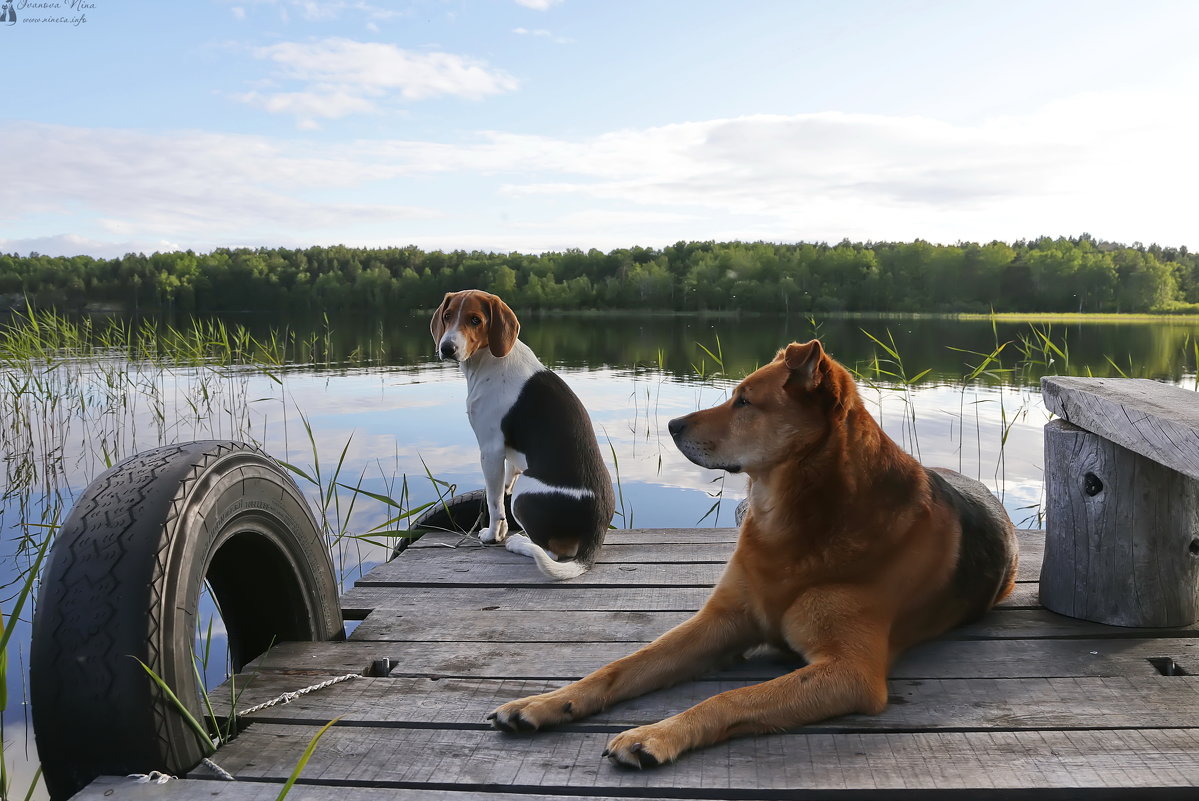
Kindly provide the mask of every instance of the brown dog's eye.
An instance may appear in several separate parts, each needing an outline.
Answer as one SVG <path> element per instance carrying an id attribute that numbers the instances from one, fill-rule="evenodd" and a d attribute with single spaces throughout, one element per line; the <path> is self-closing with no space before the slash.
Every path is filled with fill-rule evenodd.
<path id="1" fill-rule="evenodd" d="M 447 311 L 442 319 L 448 322 L 450 320 L 451 316 L 451 312 Z"/>
<path id="2" fill-rule="evenodd" d="M 735 397 L 733 405 L 736 407 L 741 407 L 750 406 L 751 404 L 747 398 L 743 395 Z"/>
<path id="3" fill-rule="evenodd" d="M 480 325 L 482 321 L 479 316 L 475 315 L 470 318 L 470 325 L 476 326 Z"/>

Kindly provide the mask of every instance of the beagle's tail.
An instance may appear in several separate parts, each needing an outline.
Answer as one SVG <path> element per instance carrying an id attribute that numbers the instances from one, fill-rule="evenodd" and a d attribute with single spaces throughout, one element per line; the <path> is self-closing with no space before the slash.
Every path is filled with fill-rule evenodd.
<path id="1" fill-rule="evenodd" d="M 577 577 L 587 571 L 590 565 L 577 561 L 556 561 L 546 550 L 523 534 L 511 534 L 504 543 L 508 551 L 533 558 L 541 572 L 548 577 L 555 580 L 563 580 Z"/>

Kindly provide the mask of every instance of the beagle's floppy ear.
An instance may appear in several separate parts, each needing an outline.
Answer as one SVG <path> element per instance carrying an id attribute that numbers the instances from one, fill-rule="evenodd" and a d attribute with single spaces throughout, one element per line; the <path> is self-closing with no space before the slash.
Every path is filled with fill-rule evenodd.
<path id="1" fill-rule="evenodd" d="M 430 332 L 435 343 L 439 343 L 446 330 L 446 326 L 444 317 L 452 298 L 456 293 L 447 292 L 444 297 L 442 302 L 431 318 L 430 325 Z"/>
<path id="2" fill-rule="evenodd" d="M 491 354 L 497 357 L 505 357 L 513 348 L 518 338 L 520 327 L 519 321 L 510 307 L 498 296 L 490 295 L 487 300 L 490 307 L 488 338 L 488 344 Z"/>
<path id="3" fill-rule="evenodd" d="M 776 360 L 782 358 L 790 372 L 785 386 L 798 388 L 804 391 L 811 391 L 820 385 L 827 372 L 824 362 L 826 358 L 825 353 L 819 340 L 812 340 L 803 344 L 793 342 L 784 349 L 780 350 Z"/>

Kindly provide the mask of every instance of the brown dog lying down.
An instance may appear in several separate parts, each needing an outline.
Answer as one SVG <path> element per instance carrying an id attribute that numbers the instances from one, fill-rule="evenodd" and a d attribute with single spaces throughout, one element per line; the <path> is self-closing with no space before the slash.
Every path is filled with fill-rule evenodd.
<path id="1" fill-rule="evenodd" d="M 674 760 L 684 752 L 736 736 L 779 731 L 849 713 L 879 713 L 886 707 L 888 668 L 905 649 L 982 615 L 1013 589 L 1018 556 L 1014 527 L 1000 504 L 983 485 L 954 471 L 924 468 L 883 432 L 862 404 L 853 377 L 814 341 L 781 349 L 773 361 L 741 381 L 725 404 L 672 420 L 668 427 L 680 451 L 696 464 L 750 476 L 749 504 L 731 560 L 709 599 L 695 616 L 633 653 L 564 688 L 504 704 L 487 717 L 504 731 L 529 731 L 586 717 L 619 701 L 691 678 L 759 644 L 782 646 L 801 654 L 808 664 L 780 678 L 719 694 L 661 722 L 625 731 L 611 739 L 604 754 L 623 766 L 645 768 Z"/>

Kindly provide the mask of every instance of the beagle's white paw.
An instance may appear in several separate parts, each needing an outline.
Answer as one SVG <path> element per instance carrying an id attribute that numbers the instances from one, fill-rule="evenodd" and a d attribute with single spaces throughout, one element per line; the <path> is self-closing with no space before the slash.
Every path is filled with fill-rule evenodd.
<path id="1" fill-rule="evenodd" d="M 479 533 L 479 539 L 485 543 L 502 543 L 508 536 L 508 525 L 506 519 L 501 518 Z"/>

